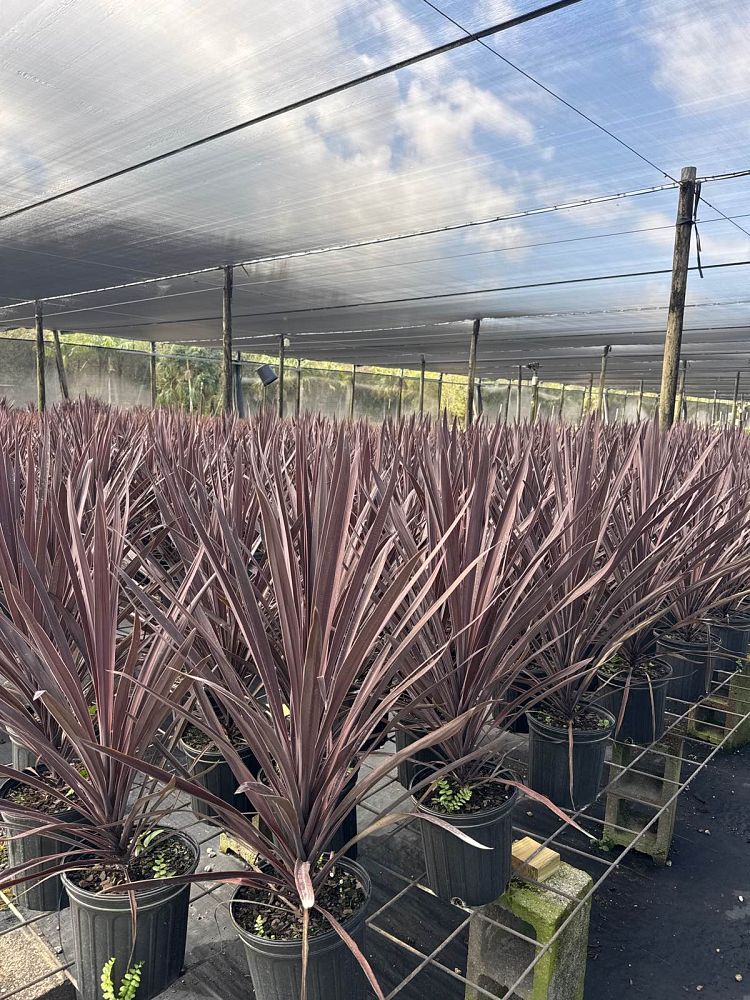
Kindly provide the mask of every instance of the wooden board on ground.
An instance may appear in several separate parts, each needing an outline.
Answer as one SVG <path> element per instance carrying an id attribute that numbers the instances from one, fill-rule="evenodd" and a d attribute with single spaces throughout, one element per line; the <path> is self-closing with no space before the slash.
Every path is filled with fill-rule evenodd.
<path id="1" fill-rule="evenodd" d="M 528 836 L 514 842 L 512 850 L 512 866 L 516 875 L 538 881 L 543 881 L 551 876 L 559 867 L 561 862 L 560 855 L 556 852 L 542 846 L 532 838 Z"/>

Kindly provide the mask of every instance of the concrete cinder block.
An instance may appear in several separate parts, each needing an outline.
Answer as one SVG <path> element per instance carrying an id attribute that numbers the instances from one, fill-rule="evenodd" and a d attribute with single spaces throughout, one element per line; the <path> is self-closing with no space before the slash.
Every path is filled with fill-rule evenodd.
<path id="1" fill-rule="evenodd" d="M 609 782 L 611 786 L 607 793 L 603 843 L 615 846 L 633 846 L 634 850 L 651 856 L 657 864 L 666 864 L 673 837 L 678 801 L 669 802 L 680 784 L 684 735 L 673 732 L 662 742 L 650 749 L 643 756 L 641 747 L 615 742 L 612 747 Z M 646 826 L 661 809 L 658 819 L 645 831 Z"/>
<path id="2" fill-rule="evenodd" d="M 467 971 L 469 982 L 499 997 L 509 998 L 507 991 L 530 963 L 574 911 L 579 908 L 554 942 L 538 959 L 533 970 L 517 988 L 513 996 L 525 1000 L 582 1000 L 586 966 L 591 898 L 581 903 L 592 887 L 592 879 L 587 873 L 564 863 L 541 885 L 513 877 L 507 891 L 498 901 L 476 910 L 470 924 Z M 465 1000 L 484 1000 L 484 996 L 470 984 L 465 991 Z M 531 940 L 525 940 L 513 934 L 513 929 Z"/>
<path id="3" fill-rule="evenodd" d="M 726 749 L 735 749 L 750 743 L 750 665 L 733 673 L 723 692 L 708 697 L 690 710 L 687 721 L 687 728 L 690 735 L 697 739 L 716 745 L 723 743 Z"/>

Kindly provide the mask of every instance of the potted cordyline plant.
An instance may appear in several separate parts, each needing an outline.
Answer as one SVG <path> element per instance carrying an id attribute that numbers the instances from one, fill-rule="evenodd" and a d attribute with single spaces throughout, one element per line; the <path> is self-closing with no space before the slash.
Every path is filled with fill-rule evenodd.
<path id="1" fill-rule="evenodd" d="M 382 492 L 361 492 L 360 451 L 345 428 L 338 428 L 330 444 L 310 448 L 298 438 L 293 480 L 281 470 L 277 454 L 256 470 L 260 530 L 267 554 L 269 592 L 262 598 L 248 573 L 248 551 L 220 508 L 215 509 L 219 534 L 208 532 L 196 508 L 192 525 L 202 544 L 190 573 L 216 579 L 251 655 L 262 686 L 262 698 L 254 697 L 226 654 L 210 614 L 183 589 L 174 597 L 184 616 L 177 624 L 147 595 L 140 596 L 154 620 L 180 649 L 199 631 L 211 658 L 192 657 L 199 712 L 191 715 L 172 698 L 169 706 L 204 732 L 226 758 L 236 776 L 238 804 L 235 808 L 192 780 L 141 761 L 144 772 L 205 801 L 215 811 L 220 825 L 258 854 L 255 870 L 213 872 L 211 878 L 238 884 L 231 906 L 235 927 L 245 947 L 256 996 L 261 1000 L 282 1000 L 305 993 L 316 1000 L 358 1000 L 366 995 L 368 982 L 379 998 L 383 995 L 363 954 L 365 909 L 370 893 L 370 878 L 358 864 L 343 857 L 349 844 L 332 853 L 328 849 L 348 815 L 392 768 L 392 760 L 382 762 L 351 783 L 375 733 L 415 680 L 430 671 L 429 660 L 402 677 L 400 660 L 434 608 L 413 616 L 403 609 L 423 605 L 435 569 L 424 569 L 424 556 L 396 561 L 390 515 L 397 470 L 390 472 Z M 218 702 L 251 750 L 259 768 L 252 772 L 229 738 L 215 706 Z M 465 721 L 459 718 L 421 739 L 418 748 L 448 736 Z M 357 837 L 410 814 L 397 810 L 375 821 Z M 272 640 L 278 635 L 284 656 L 283 673 Z M 379 637 L 391 622 L 391 642 L 383 644 Z"/>
<path id="2" fill-rule="evenodd" d="M 104 486 L 93 481 L 91 508 L 72 499 L 90 495 L 69 482 L 66 506 L 50 505 L 72 599 L 61 614 L 36 571 L 31 551 L 20 539 L 21 560 L 31 580 L 34 601 L 3 581 L 5 598 L 27 619 L 24 632 L 6 616 L 0 616 L 0 672 L 10 684 L 0 701 L 0 720 L 40 763 L 24 771 L 1 765 L 0 813 L 9 835 L 10 866 L 3 871 L 0 885 L 7 887 L 60 874 L 71 904 L 78 989 L 83 1000 L 98 1000 L 101 968 L 114 955 L 121 967 L 142 959 L 141 997 L 146 1000 L 162 991 L 181 971 L 184 956 L 189 889 L 162 881 L 145 892 L 132 892 L 129 883 L 145 873 L 161 876 L 195 870 L 199 850 L 189 837 L 161 825 L 172 809 L 163 791 L 153 788 L 133 764 L 154 751 L 165 712 L 165 695 L 181 699 L 192 682 L 178 673 L 183 653 L 153 632 L 144 633 L 138 614 L 132 613 L 129 636 L 118 635 L 122 614 L 120 581 L 129 511 L 127 484 L 121 487 L 116 502 L 104 503 Z M 30 712 L 25 691 L 14 687 L 20 664 L 25 678 L 35 681 L 34 712 Z M 125 759 L 107 756 L 115 748 Z M 43 722 L 54 719 L 54 730 Z"/>
<path id="3" fill-rule="evenodd" d="M 654 625 L 663 612 L 662 600 L 676 584 L 674 574 L 659 582 L 657 572 L 672 542 L 668 537 L 659 546 L 643 540 L 658 530 L 660 511 L 659 497 L 648 507 L 633 503 L 625 487 L 636 451 L 633 441 L 623 450 L 617 435 L 609 434 L 598 421 L 587 421 L 577 430 L 548 433 L 547 470 L 532 478 L 539 486 L 538 495 L 529 499 L 541 511 L 536 523 L 542 539 L 561 516 L 567 522 L 549 556 L 555 566 L 563 553 L 574 549 L 583 556 L 563 582 L 563 589 L 570 599 L 549 619 L 534 658 L 535 675 L 554 683 L 576 664 L 580 668 L 552 690 L 529 714 L 529 784 L 565 808 L 579 808 L 594 799 L 600 788 L 606 745 L 615 731 L 616 718 L 590 698 L 597 671 L 612 661 L 627 638 Z"/>
<path id="4" fill-rule="evenodd" d="M 701 530 L 695 514 L 720 501 L 726 483 L 722 472 L 710 468 L 716 463 L 718 435 L 706 444 L 688 439 L 693 448 L 677 448 L 674 438 L 660 433 L 655 423 L 639 427 L 624 460 L 630 468 L 624 487 L 625 503 L 613 509 L 604 542 L 605 550 L 629 537 L 632 543 L 613 567 L 613 580 L 632 583 L 621 594 L 621 605 L 612 612 L 635 626 L 626 634 L 616 654 L 599 669 L 596 701 L 615 715 L 617 739 L 648 745 L 663 735 L 667 687 L 679 688 L 692 666 L 687 660 L 667 660 L 657 655 L 653 613 L 661 611 L 660 624 L 667 618 L 676 626 L 681 611 L 679 595 L 691 596 L 696 591 L 699 605 L 713 581 L 723 589 L 729 586 L 724 570 L 729 571 L 738 595 L 746 584 L 746 573 L 731 552 L 744 553 L 746 548 L 734 534 L 740 524 L 718 525 L 714 531 Z M 725 565 L 716 574 L 703 573 L 696 589 L 691 583 L 690 566 L 703 561 L 716 544 L 725 552 Z M 650 529 L 633 534 L 633 526 L 645 523 L 649 516 L 652 520 Z M 647 615 L 645 627 L 637 625 Z"/>
<path id="5" fill-rule="evenodd" d="M 446 551 L 426 600 L 444 599 L 439 612 L 431 616 L 409 652 L 419 662 L 436 649 L 439 653 L 429 674 L 417 677 L 410 683 L 410 700 L 396 719 L 403 730 L 401 745 L 463 717 L 466 721 L 435 743 L 428 753 L 413 746 L 409 783 L 420 815 L 437 817 L 493 850 L 486 852 L 450 836 L 445 826 L 423 825 L 422 832 L 429 883 L 439 896 L 477 906 L 496 900 L 507 887 L 511 871 L 512 810 L 519 796 L 519 784 L 503 763 L 502 737 L 514 719 L 550 688 L 535 682 L 520 690 L 517 683 L 534 656 L 533 640 L 553 612 L 560 610 L 550 598 L 580 556 L 576 553 L 562 554 L 557 564 L 542 572 L 548 548 L 555 541 L 556 529 L 526 558 L 525 543 L 533 529 L 537 513 L 519 516 L 530 465 L 529 447 L 500 452 L 507 444 L 498 428 L 458 435 L 443 422 L 432 445 L 420 454 L 412 479 L 421 502 L 415 507 L 410 497 L 393 512 L 400 543 L 409 558 L 417 551 L 424 533 L 429 551 L 439 545 Z M 525 792 L 556 810 L 552 803 L 526 788 Z"/>

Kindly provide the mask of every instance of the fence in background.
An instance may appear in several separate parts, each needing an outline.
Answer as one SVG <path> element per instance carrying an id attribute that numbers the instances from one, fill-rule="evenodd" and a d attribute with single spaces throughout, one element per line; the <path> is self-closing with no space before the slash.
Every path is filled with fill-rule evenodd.
<path id="1" fill-rule="evenodd" d="M 341 419 L 351 415 L 376 421 L 420 412 L 420 378 L 418 373 L 376 373 L 364 368 L 336 370 L 288 359 L 284 368 L 284 409 L 287 414 L 310 411 Z M 120 406 L 152 406 L 151 353 L 143 351 L 86 345 L 63 340 L 62 355 L 70 398 L 86 395 Z M 536 399 L 536 413 L 541 418 L 560 418 L 567 422 L 577 422 L 590 402 L 587 386 L 540 383 L 535 390 L 529 381 L 522 382 L 519 405 L 517 381 L 508 379 L 478 380 L 476 410 L 490 420 L 529 419 Z M 162 349 L 156 352 L 156 405 L 175 405 L 196 413 L 218 412 L 221 398 L 221 360 L 218 352 L 197 354 Z M 31 339 L 0 338 L 0 398 L 18 407 L 36 402 L 35 344 Z M 426 373 L 424 385 L 423 413 L 435 416 L 446 409 L 450 415 L 464 416 L 466 379 L 460 376 Z M 278 380 L 265 388 L 257 375 L 258 361 L 244 357 L 234 365 L 240 410 L 247 415 L 264 406 L 278 407 Z M 654 394 L 607 389 L 603 406 L 610 421 L 654 417 L 659 399 Z M 729 423 L 732 419 L 732 401 L 686 398 L 687 419 L 703 422 Z M 47 343 L 45 380 L 48 406 L 62 399 L 53 343 Z M 738 420 L 745 424 L 746 410 L 744 402 L 738 408 Z M 596 388 L 593 405 L 598 405 Z"/>

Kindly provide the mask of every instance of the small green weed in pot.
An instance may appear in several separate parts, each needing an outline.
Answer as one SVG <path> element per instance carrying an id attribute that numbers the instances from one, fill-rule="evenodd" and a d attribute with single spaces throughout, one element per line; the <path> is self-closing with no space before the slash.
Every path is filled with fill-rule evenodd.
<path id="1" fill-rule="evenodd" d="M 103 1000 L 134 1000 L 140 983 L 143 962 L 138 962 L 127 970 L 116 993 L 112 977 L 113 968 L 115 963 L 115 958 L 111 957 L 103 966 L 101 978 L 101 987 Z"/>
<path id="2" fill-rule="evenodd" d="M 452 784 L 448 778 L 442 778 L 435 782 L 431 789 L 430 806 L 438 811 L 452 814 L 461 811 L 471 799 L 473 793 L 469 787 Z"/>

